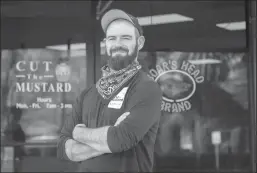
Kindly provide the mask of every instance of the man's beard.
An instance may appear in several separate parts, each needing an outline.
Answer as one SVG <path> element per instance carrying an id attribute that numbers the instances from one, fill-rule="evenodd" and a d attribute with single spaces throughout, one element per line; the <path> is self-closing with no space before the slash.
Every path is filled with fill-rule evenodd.
<path id="1" fill-rule="evenodd" d="M 108 60 L 107 62 L 109 67 L 112 69 L 117 71 L 125 68 L 129 65 L 136 59 L 138 52 L 138 46 L 136 45 L 131 55 L 128 54 L 129 51 L 127 48 L 121 47 L 116 47 L 110 50 L 110 55 L 107 54 Z M 113 57 L 112 54 L 117 51 L 123 51 L 127 53 L 127 55 L 123 56 L 124 55 L 117 55 Z"/>

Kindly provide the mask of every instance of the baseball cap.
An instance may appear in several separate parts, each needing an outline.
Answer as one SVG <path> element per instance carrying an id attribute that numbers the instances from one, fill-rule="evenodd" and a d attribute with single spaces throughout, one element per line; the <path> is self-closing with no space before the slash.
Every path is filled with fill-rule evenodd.
<path id="1" fill-rule="evenodd" d="M 114 21 L 119 19 L 123 19 L 128 21 L 132 23 L 137 30 L 138 30 L 140 35 L 143 35 L 143 30 L 139 23 L 137 18 L 121 10 L 117 9 L 112 9 L 110 10 L 104 14 L 101 20 L 101 25 L 104 32 L 106 32 L 108 26 Z"/>

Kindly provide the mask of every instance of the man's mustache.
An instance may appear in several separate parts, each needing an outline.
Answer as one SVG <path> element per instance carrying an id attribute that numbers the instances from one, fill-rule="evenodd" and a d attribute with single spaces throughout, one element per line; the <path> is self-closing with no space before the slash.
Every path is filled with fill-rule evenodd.
<path id="1" fill-rule="evenodd" d="M 111 53 L 113 53 L 119 51 L 123 51 L 127 53 L 129 52 L 129 50 L 125 48 L 121 47 L 117 47 L 112 49 L 111 48 Z"/>

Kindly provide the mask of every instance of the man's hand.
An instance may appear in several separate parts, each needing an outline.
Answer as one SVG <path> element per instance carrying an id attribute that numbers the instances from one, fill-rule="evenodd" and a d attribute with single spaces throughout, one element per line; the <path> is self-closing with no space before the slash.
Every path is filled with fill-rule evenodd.
<path id="1" fill-rule="evenodd" d="M 79 136 L 81 136 L 83 128 L 86 128 L 86 125 L 84 124 L 78 124 L 74 127 L 73 132 L 72 136 L 73 134 L 73 139 L 76 140 L 77 140 Z M 126 112 L 122 114 L 116 121 L 114 125 L 115 126 L 119 125 L 130 113 L 131 112 Z"/>
<path id="2" fill-rule="evenodd" d="M 65 152 L 67 156 L 69 159 L 70 160 L 75 162 L 82 161 L 104 154 L 103 152 L 100 152 L 85 144 L 80 143 L 72 139 L 68 139 L 65 144 Z"/>
<path id="3" fill-rule="evenodd" d="M 77 140 L 79 136 L 82 136 L 80 135 L 84 132 L 82 132 L 83 128 L 86 128 L 86 125 L 84 124 L 77 124 L 74 128 L 72 134 L 74 140 Z"/>
<path id="4" fill-rule="evenodd" d="M 74 128 L 72 133 L 73 137 L 74 140 L 83 144 L 85 144 L 91 147 L 100 153 L 111 153 L 107 141 L 107 136 L 108 130 L 110 126 L 106 126 L 92 129 L 93 128 L 87 128 L 85 124 L 77 124 Z M 115 124 L 115 126 L 119 125 L 130 113 L 131 112 L 125 112 L 118 118 Z"/>
<path id="5" fill-rule="evenodd" d="M 119 125 L 130 113 L 131 112 L 126 112 L 124 113 L 119 117 L 114 125 L 115 126 Z"/>

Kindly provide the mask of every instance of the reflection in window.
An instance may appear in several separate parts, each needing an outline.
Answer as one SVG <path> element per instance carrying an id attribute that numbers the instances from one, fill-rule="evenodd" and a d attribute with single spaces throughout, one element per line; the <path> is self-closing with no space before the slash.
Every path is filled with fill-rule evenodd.
<path id="1" fill-rule="evenodd" d="M 248 146 L 249 142 L 248 134 L 249 130 L 249 123 L 247 85 L 247 68 L 244 62 L 246 57 L 246 53 L 238 53 L 178 52 L 155 52 L 153 53 L 141 52 L 139 58 L 140 63 L 144 66 L 144 70 L 148 72 L 149 76 L 158 83 L 163 92 L 162 111 L 159 134 L 158 134 L 155 152 L 158 158 L 181 156 L 214 154 L 214 147 L 211 135 L 215 131 L 220 131 L 221 135 L 220 154 L 249 154 L 249 150 Z"/>

